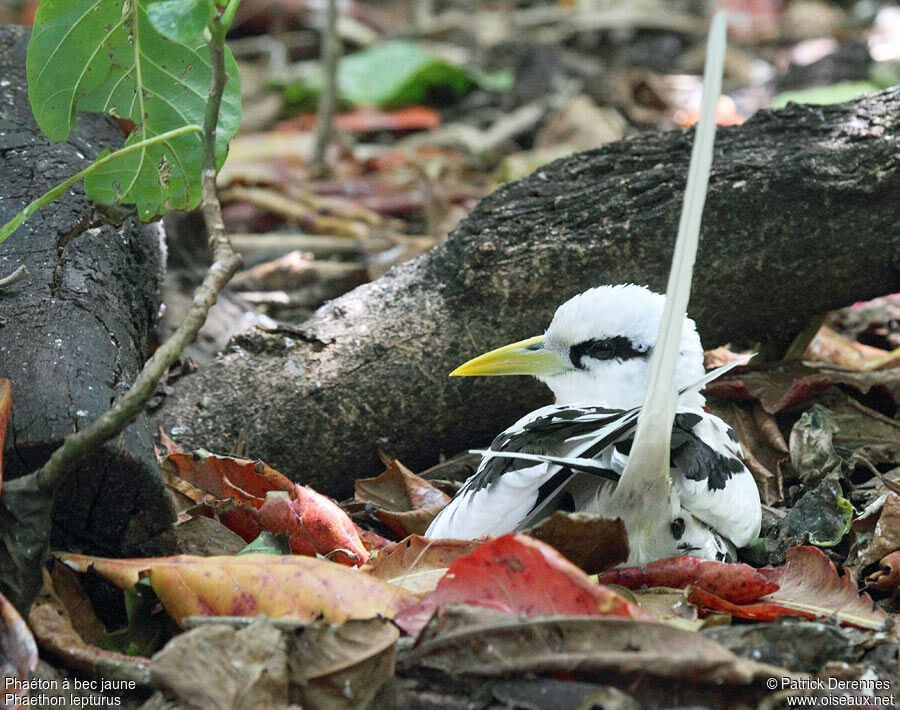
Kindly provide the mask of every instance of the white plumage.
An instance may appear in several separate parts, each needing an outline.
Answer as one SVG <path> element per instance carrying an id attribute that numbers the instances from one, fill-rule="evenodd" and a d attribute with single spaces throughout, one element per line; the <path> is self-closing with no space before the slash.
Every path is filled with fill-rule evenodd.
<path id="1" fill-rule="evenodd" d="M 503 365 L 510 373 L 536 367 L 528 358 L 541 358 L 536 369 L 549 369 L 549 362 L 556 362 L 556 372 L 535 375 L 556 394 L 556 404 L 530 413 L 495 438 L 476 472 L 430 526 L 426 535 L 433 538 L 473 538 L 499 535 L 531 526 L 560 507 L 625 518 L 632 543 L 631 563 L 680 554 L 693 554 L 708 558 L 733 559 L 733 547 L 746 545 L 759 534 L 760 504 L 755 482 L 738 457 L 741 451 L 732 430 L 720 419 L 705 411 L 699 388 L 719 372 L 704 375 L 702 348 L 692 320 L 684 318 L 674 381 L 681 392 L 673 430 L 672 459 L 683 463 L 670 468 L 672 514 L 645 543 L 637 532 L 642 522 L 629 524 L 628 513 L 615 500 L 613 491 L 629 460 L 628 447 L 634 438 L 640 404 L 643 399 L 665 298 L 637 285 L 597 287 L 572 298 L 558 309 L 543 338 L 503 352 Z M 477 362 L 496 358 L 490 352 L 459 369 L 484 367 Z M 522 454 L 539 457 L 538 462 L 522 458 Z"/>
<path id="2" fill-rule="evenodd" d="M 725 15 L 720 11 L 712 21 L 705 69 L 702 107 L 689 167 L 682 214 L 665 298 L 636 285 L 606 286 L 588 290 L 560 306 L 545 334 L 494 350 L 464 364 L 452 375 L 533 375 L 548 385 L 556 396 L 556 405 L 534 411 L 497 437 L 475 473 L 427 529 L 428 537 L 472 538 L 498 535 L 525 528 L 562 506 L 622 518 L 629 536 L 630 564 L 686 553 L 710 558 L 733 559 L 734 547 L 748 544 L 759 534 L 761 510 L 757 486 L 739 458 L 737 439 L 725 423 L 703 409 L 702 385 L 728 368 L 704 376 L 702 347 L 693 322 L 685 317 L 713 149 L 715 106 L 719 95 L 725 48 Z"/>

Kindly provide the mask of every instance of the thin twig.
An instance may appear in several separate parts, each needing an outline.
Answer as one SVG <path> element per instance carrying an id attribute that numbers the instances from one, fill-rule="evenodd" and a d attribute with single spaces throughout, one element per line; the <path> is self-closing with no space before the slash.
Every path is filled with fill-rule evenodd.
<path id="1" fill-rule="evenodd" d="M 328 0 L 322 35 L 321 63 L 324 75 L 324 83 L 318 106 L 318 121 L 315 145 L 311 170 L 314 175 L 321 176 L 327 172 L 326 153 L 334 135 L 333 123 L 337 105 L 337 66 L 341 51 L 341 44 L 337 31 L 337 0 Z"/>
<path id="2" fill-rule="evenodd" d="M 210 42 L 211 76 L 208 105 L 204 123 L 204 151 L 201 206 L 209 237 L 209 245 L 213 261 L 202 283 L 195 292 L 192 304 L 183 322 L 167 341 L 159 347 L 147 362 L 131 387 L 114 405 L 86 428 L 68 436 L 41 469 L 35 473 L 38 487 L 47 491 L 54 491 L 64 479 L 64 475 L 77 460 L 126 428 L 140 412 L 156 388 L 159 378 L 180 355 L 185 346 L 194 340 L 219 292 L 241 265 L 243 259 L 234 252 L 226 235 L 216 192 L 215 135 L 221 101 L 227 79 L 224 63 L 225 28 L 217 18 L 210 25 L 211 38 Z M 228 9 L 238 4 L 233 0 Z"/>
<path id="3" fill-rule="evenodd" d="M 6 277 L 0 278 L 0 289 L 11 285 L 23 279 L 29 275 L 29 271 L 25 265 L 21 265 Z"/>

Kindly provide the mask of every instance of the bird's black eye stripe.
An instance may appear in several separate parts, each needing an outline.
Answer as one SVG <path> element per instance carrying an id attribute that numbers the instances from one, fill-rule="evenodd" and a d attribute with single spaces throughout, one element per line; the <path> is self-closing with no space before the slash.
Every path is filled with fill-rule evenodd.
<path id="1" fill-rule="evenodd" d="M 634 345 L 629 338 L 622 336 L 614 336 L 606 339 L 590 339 L 574 345 L 570 348 L 570 359 L 575 367 L 585 367 L 581 359 L 588 357 L 598 360 L 605 360 L 614 359 L 623 360 L 638 357 L 648 357 L 649 349 Z"/>

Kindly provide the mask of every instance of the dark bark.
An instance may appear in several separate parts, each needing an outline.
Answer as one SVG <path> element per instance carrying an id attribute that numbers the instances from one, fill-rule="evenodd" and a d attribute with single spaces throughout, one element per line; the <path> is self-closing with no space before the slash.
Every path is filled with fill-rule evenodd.
<path id="1" fill-rule="evenodd" d="M 116 396 L 126 389 L 142 366 L 158 311 L 161 268 L 160 232 L 155 225 L 143 225 L 128 211 L 116 216 L 98 212 L 79 186 L 48 207 L 39 211 L 0 246 L 0 275 L 26 264 L 31 276 L 0 292 L 0 376 L 11 379 L 14 391 L 13 415 L 4 453 L 5 477 L 12 478 L 40 467 L 67 434 L 81 428 L 105 411 Z M 122 554 L 154 554 L 174 545 L 173 511 L 158 472 L 149 422 L 143 415 L 119 437 L 105 445 L 71 472 L 54 506 L 54 544 L 67 547 Z M 4 223 L 29 202 L 90 163 L 102 149 L 122 144 L 122 134 L 112 120 L 98 116 L 84 117 L 67 142 L 51 145 L 37 128 L 28 105 L 24 69 L 28 33 L 24 28 L 0 27 L 0 141 L 0 223 Z"/>
<path id="2" fill-rule="evenodd" d="M 551 164 L 522 181 L 506 185 L 480 203 L 441 246 L 325 306 L 296 330 L 269 334 L 254 332 L 238 338 L 233 349 L 196 375 L 181 381 L 157 417 L 185 445 L 227 452 L 239 440 L 249 455 L 262 458 L 288 475 L 336 496 L 348 495 L 354 478 L 376 471 L 379 445 L 414 468 L 434 462 L 439 455 L 483 443 L 526 411 L 548 401 L 548 392 L 528 378 L 450 379 L 446 374 L 457 364 L 492 347 L 542 332 L 560 303 L 591 285 L 637 281 L 662 291 L 667 276 L 680 211 L 692 133 L 647 133 Z M 900 91 L 895 90 L 830 107 L 791 106 L 778 112 L 762 111 L 742 126 L 719 129 L 690 310 L 707 348 L 732 340 L 781 340 L 802 328 L 813 314 L 900 289 Z"/>

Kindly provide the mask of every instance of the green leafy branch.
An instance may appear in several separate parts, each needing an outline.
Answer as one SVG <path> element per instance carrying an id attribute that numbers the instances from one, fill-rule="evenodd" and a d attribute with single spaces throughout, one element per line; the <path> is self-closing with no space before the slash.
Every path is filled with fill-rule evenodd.
<path id="1" fill-rule="evenodd" d="M 160 135 L 126 146 L 121 149 L 103 156 L 84 169 L 59 184 L 33 201 L 0 228 L 0 244 L 39 209 L 50 204 L 63 195 L 70 187 L 113 161 L 122 159 L 129 154 L 178 137 L 187 133 L 202 133 L 202 127 L 194 125 L 189 125 L 169 131 Z"/>
<path id="2" fill-rule="evenodd" d="M 191 208 L 200 203 L 208 232 L 212 264 L 197 291 L 185 319 L 168 340 L 150 357 L 129 390 L 89 426 L 69 435 L 41 469 L 5 483 L 0 500 L 0 589 L 20 611 L 27 612 L 42 582 L 42 563 L 48 549 L 53 497 L 76 461 L 129 426 L 155 390 L 160 377 L 196 336 L 218 294 L 241 264 L 226 235 L 216 191 L 216 175 L 239 123 L 240 111 L 236 66 L 224 39 L 240 0 L 230 0 L 221 11 L 212 0 L 45 0 L 38 10 L 27 60 L 30 100 L 38 124 L 52 140 L 65 140 L 74 125 L 75 109 L 111 113 L 136 123 L 122 150 L 102 153 L 95 163 L 31 203 L 2 229 L 3 239 L 35 212 L 84 177 L 86 194 L 101 201 L 136 205 L 142 217 L 148 218 L 173 207 Z"/>

